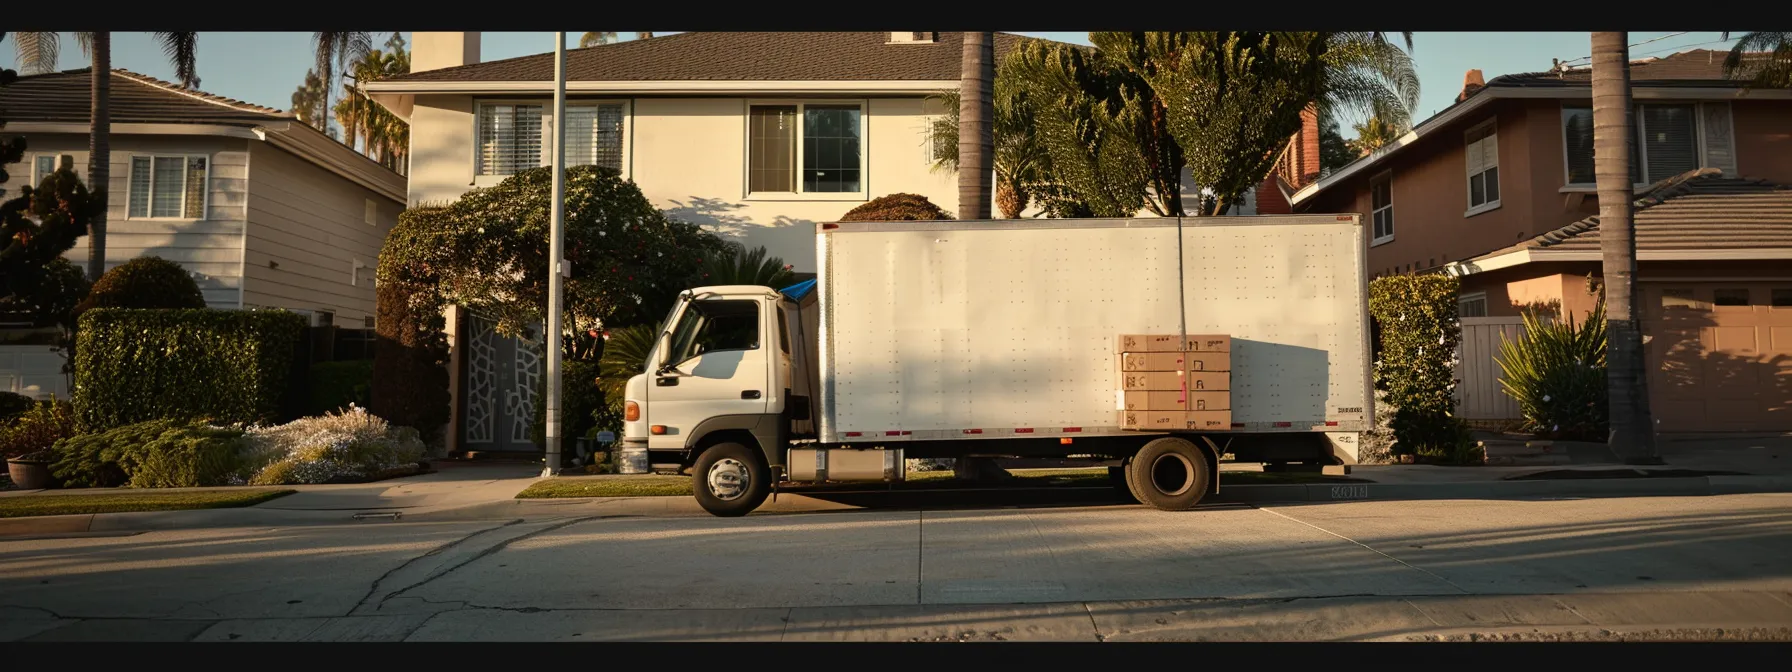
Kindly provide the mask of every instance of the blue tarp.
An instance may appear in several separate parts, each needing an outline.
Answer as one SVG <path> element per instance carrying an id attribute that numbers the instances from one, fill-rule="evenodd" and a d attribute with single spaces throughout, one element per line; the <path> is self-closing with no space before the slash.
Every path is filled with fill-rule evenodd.
<path id="1" fill-rule="evenodd" d="M 817 282 L 814 278 L 782 289 L 780 293 L 793 300 L 799 301 L 813 291 Z"/>

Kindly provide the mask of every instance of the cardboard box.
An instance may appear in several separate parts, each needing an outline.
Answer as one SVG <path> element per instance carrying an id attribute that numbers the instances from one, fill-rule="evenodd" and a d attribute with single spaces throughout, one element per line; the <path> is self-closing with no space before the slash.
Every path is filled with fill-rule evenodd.
<path id="1" fill-rule="evenodd" d="M 1185 405 L 1177 410 L 1198 411 L 1230 410 L 1230 391 L 1204 391 L 1200 392 L 1190 391 Z M 1177 397 L 1183 393 L 1168 393 Z"/>
<path id="2" fill-rule="evenodd" d="M 1146 353 L 1125 353 L 1120 355 L 1121 361 L 1121 370 L 1125 372 L 1146 372 L 1150 371 L 1169 372 L 1175 372 L 1184 370 L 1184 354 L 1179 352 L 1148 352 Z M 1218 370 L 1209 368 L 1203 370 Z"/>
<path id="3" fill-rule="evenodd" d="M 1187 339 L 1182 350 L 1186 352 L 1230 352 L 1231 339 L 1230 335 L 1198 335 L 1190 334 Z"/>
<path id="4" fill-rule="evenodd" d="M 1230 362 L 1229 353 L 1221 352 L 1192 352 L 1190 353 L 1177 353 L 1185 359 L 1187 369 L 1189 373 L 1202 372 L 1230 371 Z"/>
<path id="5" fill-rule="evenodd" d="M 1154 352 L 1178 352 L 1183 350 L 1179 345 L 1179 337 L 1175 335 L 1152 335 L 1124 334 L 1117 337 L 1115 354 L 1125 353 Z"/>
<path id="6" fill-rule="evenodd" d="M 1226 408 L 1230 393 L 1224 392 L 1188 393 L 1187 398 L 1181 390 L 1174 391 L 1131 391 L 1123 392 L 1121 409 L 1132 411 L 1153 411 L 1168 410 L 1173 411 L 1215 409 Z M 1198 402 L 1198 406 L 1190 405 L 1190 402 Z"/>
<path id="7" fill-rule="evenodd" d="M 1130 372 L 1122 371 L 1120 376 L 1122 390 L 1129 392 L 1140 391 L 1179 391 L 1183 389 L 1184 374 L 1180 371 L 1164 372 Z M 1229 376 L 1229 374 L 1201 374 L 1205 376 L 1224 375 Z"/>
<path id="8" fill-rule="evenodd" d="M 1188 411 L 1183 413 L 1183 425 L 1181 429 L 1193 431 L 1229 431 L 1231 427 L 1231 412 L 1227 410 L 1209 411 Z"/>
<path id="9" fill-rule="evenodd" d="M 1188 372 L 1184 377 L 1189 391 L 1230 391 L 1230 371 L 1201 372 Z"/>
<path id="10" fill-rule="evenodd" d="M 1155 429 L 1168 430 L 1182 428 L 1186 423 L 1187 412 L 1179 411 L 1120 411 L 1120 426 L 1124 429 Z"/>

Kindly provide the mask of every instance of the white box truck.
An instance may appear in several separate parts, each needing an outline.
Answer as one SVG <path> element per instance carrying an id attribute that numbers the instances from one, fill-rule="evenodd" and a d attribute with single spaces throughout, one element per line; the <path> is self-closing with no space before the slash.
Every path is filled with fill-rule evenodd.
<path id="1" fill-rule="evenodd" d="M 1185 510 L 1217 490 L 1217 463 L 1223 454 L 1244 462 L 1350 464 L 1373 417 L 1364 228 L 1355 214 L 1242 217 L 825 223 L 817 230 L 818 277 L 795 287 L 719 286 L 686 290 L 671 310 L 644 372 L 627 383 L 623 450 L 646 450 L 656 470 L 691 474 L 699 504 L 715 515 L 743 515 L 758 507 L 779 483 L 903 481 L 907 458 L 1087 456 L 1108 461 L 1117 483 L 1149 507 Z M 1231 429 L 1223 431 L 1140 431 L 1121 428 L 1115 341 L 1119 334 L 1226 334 L 1231 337 Z"/>

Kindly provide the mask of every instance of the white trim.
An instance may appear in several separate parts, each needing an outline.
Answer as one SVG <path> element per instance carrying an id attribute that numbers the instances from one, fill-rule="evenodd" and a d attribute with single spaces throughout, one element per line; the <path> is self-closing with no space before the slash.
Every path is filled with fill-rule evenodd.
<path id="1" fill-rule="evenodd" d="M 1462 276 L 1502 269 L 1534 262 L 1602 262 L 1602 253 L 1598 251 L 1562 251 L 1546 249 L 1525 249 L 1461 262 L 1453 262 L 1445 266 L 1445 271 L 1451 275 Z M 1716 261 L 1783 260 L 1792 259 L 1792 248 L 1758 248 L 1753 249 L 1701 250 L 1638 250 L 1637 261 Z"/>
<path id="2" fill-rule="evenodd" d="M 1479 291 L 1458 295 L 1458 314 L 1459 320 L 1474 319 L 1484 319 L 1488 317 L 1487 291 Z M 1462 306 L 1467 303 L 1478 300 L 1482 302 L 1482 310 L 1483 314 L 1478 316 L 1461 316 Z"/>
<path id="3" fill-rule="evenodd" d="M 869 129 L 870 119 L 868 99 L 823 100 L 809 99 L 745 99 L 742 108 L 743 137 L 742 192 L 743 201 L 868 201 L 870 175 L 869 160 L 870 146 Z M 807 137 L 806 109 L 810 104 L 828 106 L 858 105 L 859 111 L 859 190 L 852 192 L 808 192 L 803 189 L 803 173 L 807 170 L 805 144 Z M 795 164 L 793 168 L 793 192 L 751 192 L 749 185 L 752 156 L 751 137 L 751 109 L 757 106 L 796 106 Z"/>
<path id="4" fill-rule="evenodd" d="M 1469 206 L 1464 214 L 1465 218 L 1500 208 L 1500 199 L 1496 198 L 1478 205 L 1473 203 L 1472 179 L 1478 175 L 1483 176 L 1483 196 L 1487 196 L 1488 190 L 1485 176 L 1488 171 L 1497 171 L 1499 167 L 1498 150 L 1499 136 L 1496 115 L 1463 131 L 1465 168 L 1472 171 L 1475 167 L 1466 165 L 1471 151 L 1477 143 L 1490 143 L 1482 145 L 1482 160 L 1479 172 L 1465 172 L 1465 200 Z M 1467 141 L 1468 136 L 1485 130 L 1488 136 L 1472 142 Z M 1488 144 L 1490 144 L 1493 158 L 1490 166 L 1485 157 L 1489 155 Z M 1496 172 L 1494 189 L 1499 189 L 1498 177 Z"/>
<path id="5" fill-rule="evenodd" d="M 126 173 L 127 181 L 125 192 L 125 221 L 173 221 L 192 222 L 208 220 L 211 185 L 216 171 L 212 155 L 200 153 L 175 153 L 125 152 L 127 167 Z M 154 216 L 155 176 L 155 160 L 163 158 L 181 158 L 181 214 L 177 216 Z M 196 158 L 204 159 L 206 163 L 202 197 L 197 218 L 188 212 L 185 192 L 190 162 Z M 135 159 L 140 157 L 149 158 L 151 166 L 145 216 L 135 216 L 131 209 L 136 167 Z"/>
<path id="6" fill-rule="evenodd" d="M 1392 185 L 1392 172 L 1390 168 L 1372 176 L 1369 181 L 1370 201 L 1369 226 L 1371 248 L 1392 242 L 1396 238 L 1397 230 L 1393 220 Z M 1376 183 L 1384 180 L 1387 182 L 1388 204 L 1377 209 L 1374 204 L 1374 188 Z M 1389 229 L 1386 236 L 1379 236 L 1375 230 L 1375 215 L 1385 210 L 1389 213 Z"/>
<path id="7" fill-rule="evenodd" d="M 1297 191 L 1289 200 L 1296 205 L 1332 186 L 1370 168 L 1392 153 L 1498 99 L 1530 98 L 1591 99 L 1591 86 L 1546 87 L 1518 87 L 1497 86 L 1482 89 L 1466 102 L 1423 121 L 1410 132 L 1366 157 L 1349 164 L 1326 177 Z M 1697 87 L 1659 87 L 1639 86 L 1632 84 L 1632 100 L 1682 100 L 1792 99 L 1792 89 L 1756 89 L 1745 92 L 1739 88 Z"/>
<path id="8" fill-rule="evenodd" d="M 114 135 L 139 134 L 166 135 L 208 135 L 254 139 L 259 139 L 249 127 L 239 126 L 204 124 L 155 123 L 113 123 L 109 131 Z M 64 133 L 87 135 L 91 134 L 91 126 L 87 123 L 41 122 L 8 122 L 5 129 L 8 134 L 39 133 Z"/>
<path id="9" fill-rule="evenodd" d="M 685 80 L 619 81 L 566 81 L 568 93 L 660 93 L 669 94 L 702 93 L 773 94 L 794 93 L 929 93 L 958 88 L 959 80 Z M 359 88 L 368 93 L 468 93 L 473 94 L 550 93 L 553 85 L 552 81 L 385 81 L 364 82 Z"/>

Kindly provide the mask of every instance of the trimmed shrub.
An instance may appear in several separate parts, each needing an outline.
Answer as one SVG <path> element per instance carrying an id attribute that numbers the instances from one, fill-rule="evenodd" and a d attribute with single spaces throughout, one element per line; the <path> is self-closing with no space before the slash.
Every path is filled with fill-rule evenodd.
<path id="1" fill-rule="evenodd" d="M 404 211 L 386 239 L 380 255 L 376 288 L 376 335 L 369 405 L 372 412 L 397 424 L 416 428 L 428 446 L 439 447 L 445 444 L 443 432 L 450 416 L 449 352 L 444 332 L 446 304 L 437 288 L 436 268 L 447 262 L 438 256 L 446 249 L 445 232 L 434 227 L 434 217 L 441 209 L 417 208 Z"/>
<path id="2" fill-rule="evenodd" d="M 356 406 L 346 411 L 301 419 L 279 426 L 249 429 L 245 437 L 248 444 L 242 461 L 255 473 L 248 481 L 255 485 L 309 484 L 364 481 L 415 463 L 424 456 L 425 446 L 415 431 L 404 427 L 392 427 L 384 420 Z"/>
<path id="3" fill-rule="evenodd" d="M 874 199 L 854 208 L 841 217 L 839 221 L 845 222 L 866 221 L 874 222 L 883 221 L 922 221 L 951 220 L 953 217 L 923 196 L 905 193 L 897 193 Z"/>
<path id="4" fill-rule="evenodd" d="M 0 424 L 5 423 L 18 416 L 32 409 L 36 404 L 35 400 L 29 397 L 8 391 L 0 391 Z"/>
<path id="5" fill-rule="evenodd" d="M 202 309 L 207 307 L 203 294 L 187 270 L 175 262 L 152 256 L 132 259 L 104 273 L 93 286 L 86 299 L 80 302 L 75 309 L 77 313 L 98 308 L 173 309 Z"/>
<path id="6" fill-rule="evenodd" d="M 352 405 L 365 408 L 369 403 L 375 363 L 371 360 L 354 360 L 316 363 L 309 368 L 309 396 L 304 415 L 313 416 L 343 410 Z"/>
<path id="7" fill-rule="evenodd" d="M 1533 313 L 1524 314 L 1524 334 L 1517 340 L 1503 339 L 1496 359 L 1503 372 L 1500 382 L 1506 393 L 1518 401 L 1526 430 L 1541 437 L 1570 440 L 1605 441 L 1608 431 L 1607 370 L 1606 361 L 1607 345 L 1604 303 L 1601 297 L 1594 310 L 1578 326 L 1570 316 L 1563 321 L 1554 321 Z"/>
<path id="8" fill-rule="evenodd" d="M 244 431 L 234 428 L 209 426 L 201 421 L 152 420 L 61 440 L 52 449 L 57 458 L 51 470 L 63 484 L 81 487 L 111 487 L 124 486 L 147 488 L 221 486 L 244 484 L 251 473 L 250 466 L 243 458 Z"/>
<path id="9" fill-rule="evenodd" d="M 82 315 L 78 339 L 74 406 L 80 431 L 94 432 L 151 420 L 200 420 L 224 424 L 269 422 L 279 417 L 297 349 L 306 326 L 303 317 L 284 311 L 150 310 L 101 308 Z"/>
<path id="10" fill-rule="evenodd" d="M 74 435 L 74 416 L 70 403 L 53 400 L 39 403 L 18 395 L 12 395 L 24 399 L 31 406 L 25 411 L 0 421 L 0 459 L 9 459 L 21 457 L 49 449 L 59 440 Z"/>
<path id="11" fill-rule="evenodd" d="M 1420 455 L 1465 456 L 1473 444 L 1467 425 L 1454 415 L 1455 368 L 1461 331 L 1457 315 L 1458 279 L 1443 275 L 1384 276 L 1370 283 L 1369 307 L 1372 317 L 1380 323 L 1380 351 L 1375 366 L 1376 387 L 1396 410 L 1390 425 L 1394 436 L 1392 449 L 1395 455 Z"/>

